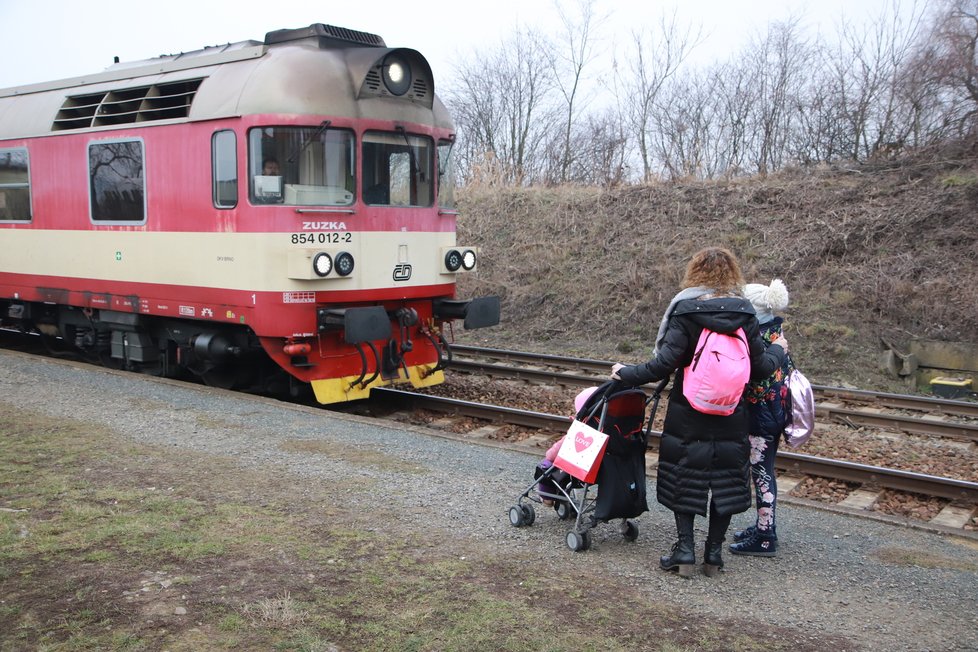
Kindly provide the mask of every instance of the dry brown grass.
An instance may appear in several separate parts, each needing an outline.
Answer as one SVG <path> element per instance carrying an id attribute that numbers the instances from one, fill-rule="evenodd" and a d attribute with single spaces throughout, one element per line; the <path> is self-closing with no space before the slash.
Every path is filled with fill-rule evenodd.
<path id="1" fill-rule="evenodd" d="M 819 382 L 894 389 L 894 382 L 877 370 L 880 336 L 900 346 L 917 337 L 970 342 L 978 340 L 978 229 L 974 215 L 978 200 L 978 164 L 972 161 L 935 163 L 909 161 L 873 168 L 795 170 L 765 179 L 645 185 L 605 190 L 594 188 L 470 188 L 460 193 L 459 241 L 483 247 L 479 271 L 461 281 L 463 295 L 497 294 L 502 297 L 504 325 L 464 337 L 482 338 L 490 343 L 639 359 L 648 354 L 660 315 L 677 288 L 688 256 L 706 244 L 730 247 L 740 258 L 748 281 L 767 282 L 773 277 L 783 277 L 793 297 L 786 324 L 795 358 Z"/>

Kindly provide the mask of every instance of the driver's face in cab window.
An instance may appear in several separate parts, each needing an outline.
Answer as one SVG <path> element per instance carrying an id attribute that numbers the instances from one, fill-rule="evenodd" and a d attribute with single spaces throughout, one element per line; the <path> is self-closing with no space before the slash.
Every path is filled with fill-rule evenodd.
<path id="1" fill-rule="evenodd" d="M 278 161 L 274 159 L 266 159 L 263 164 L 263 170 L 262 174 L 266 176 L 280 176 L 280 169 Z"/>

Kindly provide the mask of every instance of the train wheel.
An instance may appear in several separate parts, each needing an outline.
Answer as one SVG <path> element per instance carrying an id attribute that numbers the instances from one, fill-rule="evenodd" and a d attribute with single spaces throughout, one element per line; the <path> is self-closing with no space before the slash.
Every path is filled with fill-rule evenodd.
<path id="1" fill-rule="evenodd" d="M 234 366 L 228 365 L 225 365 L 212 368 L 201 374 L 201 378 L 206 385 L 223 389 L 234 389 L 238 384 L 238 374 Z"/>

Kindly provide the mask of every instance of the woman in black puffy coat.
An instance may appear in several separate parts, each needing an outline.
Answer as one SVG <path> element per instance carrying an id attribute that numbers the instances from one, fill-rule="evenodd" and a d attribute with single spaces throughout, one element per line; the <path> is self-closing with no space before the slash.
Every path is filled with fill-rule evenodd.
<path id="1" fill-rule="evenodd" d="M 677 373 L 673 381 L 660 444 L 656 486 L 657 500 L 675 513 L 678 538 L 670 554 L 660 558 L 660 566 L 666 570 L 677 570 L 681 576 L 691 576 L 695 565 L 693 534 L 694 515 L 709 515 L 709 527 L 704 556 L 704 573 L 713 576 L 723 565 L 722 544 L 733 514 L 746 511 L 751 505 L 749 474 L 748 414 L 743 399 L 729 416 L 702 413 L 694 408 L 682 394 L 683 373 Z M 640 365 L 614 364 L 611 376 L 630 386 L 659 381 L 691 363 L 701 331 L 706 327 L 718 333 L 732 334 L 742 327 L 747 338 L 752 380 L 768 377 L 783 361 L 787 344 L 783 337 L 769 348 L 761 337 L 753 307 L 740 293 L 744 281 L 736 258 L 726 248 L 710 247 L 697 252 L 688 264 L 681 292 L 674 297 L 661 322 L 652 359 Z"/>

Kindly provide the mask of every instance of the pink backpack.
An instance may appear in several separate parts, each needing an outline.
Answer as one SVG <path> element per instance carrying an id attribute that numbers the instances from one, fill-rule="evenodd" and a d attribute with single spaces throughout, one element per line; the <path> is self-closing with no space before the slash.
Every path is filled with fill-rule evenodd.
<path id="1" fill-rule="evenodd" d="M 701 331 L 691 363 L 684 371 L 683 382 L 683 394 L 693 408 L 703 413 L 717 415 L 730 415 L 735 411 L 741 399 L 750 375 L 750 358 L 745 334 L 742 327 L 732 334 L 722 334 L 705 328 Z"/>

